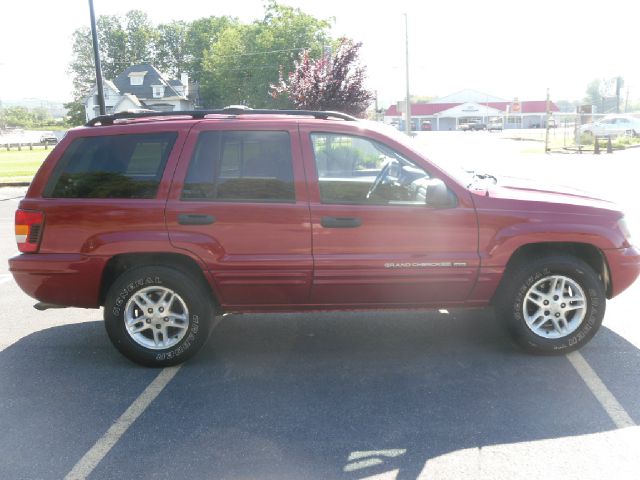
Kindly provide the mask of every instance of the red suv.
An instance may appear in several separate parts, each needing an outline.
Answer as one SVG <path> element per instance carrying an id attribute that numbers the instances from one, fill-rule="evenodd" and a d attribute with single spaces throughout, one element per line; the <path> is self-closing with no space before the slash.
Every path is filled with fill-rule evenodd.
<path id="1" fill-rule="evenodd" d="M 605 299 L 614 297 L 632 284 L 640 272 L 640 252 L 632 245 L 622 214 L 613 204 L 578 193 L 562 192 L 466 172 L 454 175 L 433 164 L 412 147 L 411 140 L 387 127 L 331 112 L 281 111 L 225 109 L 214 111 L 120 114 L 95 118 L 87 126 L 70 131 L 45 160 L 16 213 L 16 237 L 21 254 L 10 260 L 10 268 L 20 288 L 40 302 L 36 307 L 68 306 L 104 309 L 105 327 L 114 345 L 129 358 L 144 365 L 161 366 L 179 363 L 195 353 L 206 341 L 215 315 L 227 312 L 296 311 L 342 309 L 493 307 L 520 345 L 535 353 L 564 353 L 583 346 L 595 333 L 604 317 Z"/>

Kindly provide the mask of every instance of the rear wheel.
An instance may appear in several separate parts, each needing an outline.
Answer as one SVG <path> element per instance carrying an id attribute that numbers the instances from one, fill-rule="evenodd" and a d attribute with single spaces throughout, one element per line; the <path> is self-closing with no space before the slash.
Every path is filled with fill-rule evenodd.
<path id="1" fill-rule="evenodd" d="M 207 340 L 214 313 L 213 306 L 208 294 L 201 284 L 179 271 L 172 268 L 161 266 L 148 266 L 133 269 L 122 274 L 114 283 L 107 294 L 104 313 L 105 324 L 108 335 L 115 347 L 128 358 L 137 363 L 147 366 L 161 367 L 180 363 L 196 353 Z"/>
<path id="2" fill-rule="evenodd" d="M 580 348 L 594 336 L 602 322 L 605 310 L 605 295 L 602 283 L 591 267 L 580 259 L 565 255 L 546 257 L 521 265 L 505 278 L 497 303 L 497 312 L 518 344 L 530 352 L 545 354 L 563 354 Z"/>

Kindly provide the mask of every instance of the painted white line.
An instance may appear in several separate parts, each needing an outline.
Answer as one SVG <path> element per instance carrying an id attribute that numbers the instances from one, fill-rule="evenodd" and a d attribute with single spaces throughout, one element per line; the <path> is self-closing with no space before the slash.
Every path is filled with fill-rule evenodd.
<path id="1" fill-rule="evenodd" d="M 634 421 L 592 368 L 578 351 L 577 350 L 566 355 L 570 362 L 606 412 L 618 428 L 622 428 L 636 426 Z"/>
<path id="2" fill-rule="evenodd" d="M 11 274 L 0 274 L 0 285 L 1 285 L 8 282 L 12 280 L 13 278 Z"/>
<path id="3" fill-rule="evenodd" d="M 73 468 L 65 478 L 65 480 L 76 480 L 85 479 L 108 453 L 127 430 L 145 410 L 161 392 L 177 373 L 182 366 L 164 368 L 159 374 L 121 416 L 95 444 L 80 460 Z"/>

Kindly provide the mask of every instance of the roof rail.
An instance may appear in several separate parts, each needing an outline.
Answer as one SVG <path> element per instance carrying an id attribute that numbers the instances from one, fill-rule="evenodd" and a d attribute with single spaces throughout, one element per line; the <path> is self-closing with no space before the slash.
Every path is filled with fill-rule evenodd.
<path id="1" fill-rule="evenodd" d="M 358 119 L 352 116 L 340 112 L 328 111 L 296 110 L 258 109 L 252 109 L 248 107 L 240 106 L 232 106 L 221 109 L 207 110 L 171 111 L 157 111 L 147 110 L 125 111 L 107 115 L 98 116 L 88 121 L 85 126 L 108 125 L 113 125 L 116 120 L 127 119 L 152 118 L 161 117 L 190 117 L 193 119 L 202 119 L 209 115 L 228 115 L 232 116 L 249 115 L 278 115 L 309 116 L 319 119 L 335 118 L 347 121 L 357 121 Z"/>

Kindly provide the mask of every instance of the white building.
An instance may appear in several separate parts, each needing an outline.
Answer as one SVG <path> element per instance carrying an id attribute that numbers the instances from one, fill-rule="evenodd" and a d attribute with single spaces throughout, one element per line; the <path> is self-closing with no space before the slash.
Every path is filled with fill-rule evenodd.
<path id="1" fill-rule="evenodd" d="M 546 100 L 522 101 L 516 99 L 510 101 L 472 90 L 465 90 L 434 100 L 428 103 L 411 104 L 412 130 L 423 130 L 425 125 L 430 125 L 431 130 L 456 130 L 459 124 L 476 121 L 484 123 L 488 123 L 490 119 L 499 118 L 503 121 L 504 128 L 529 128 L 543 126 L 546 118 Z M 397 105 L 392 105 L 385 113 L 383 122 L 396 125 L 403 125 L 403 113 L 399 110 Z M 558 107 L 551 102 L 551 112 L 559 112 Z"/>

